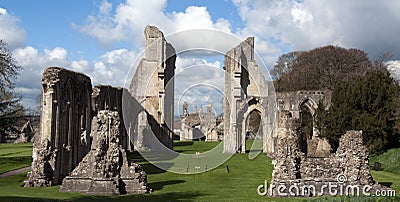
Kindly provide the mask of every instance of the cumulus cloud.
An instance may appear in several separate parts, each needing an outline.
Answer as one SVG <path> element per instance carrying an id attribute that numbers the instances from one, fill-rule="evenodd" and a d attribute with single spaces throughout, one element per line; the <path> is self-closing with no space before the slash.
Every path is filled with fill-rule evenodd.
<path id="1" fill-rule="evenodd" d="M 224 72 L 220 60 L 216 58 L 199 59 L 201 58 L 185 53 L 187 54 L 178 55 L 176 62 L 175 87 L 175 114 L 180 113 L 184 101 L 188 102 L 189 106 L 189 111 L 193 112 L 197 106 L 198 109 L 209 104 L 212 104 L 217 113 L 222 113 L 222 104 L 224 84 Z"/>
<path id="2" fill-rule="evenodd" d="M 257 0 L 233 0 L 238 9 L 240 15 L 245 24 L 245 28 L 240 32 L 249 33 L 253 33 L 260 38 L 267 41 L 273 39 L 281 48 L 286 46 L 289 50 L 300 50 L 309 49 L 330 44 L 343 46 L 348 48 L 353 47 L 362 49 L 369 53 L 371 57 L 375 57 L 385 52 L 390 51 L 399 58 L 400 52 L 398 46 L 400 39 L 397 35 L 400 31 L 400 27 L 392 26 L 400 23 L 400 4 L 396 1 L 380 1 L 368 0 L 361 3 L 354 1 L 347 1 L 343 0 L 337 1 L 304 0 L 305 1 L 287 0 L 273 0 L 269 1 Z"/>
<path id="3" fill-rule="evenodd" d="M 18 64 L 23 67 L 23 71 L 21 71 L 16 81 L 16 91 L 23 95 L 22 105 L 23 104 L 28 107 L 34 107 L 39 105 L 38 100 L 41 90 L 41 79 L 44 69 L 48 67 L 55 66 L 63 67 L 75 71 L 83 73 L 91 77 L 92 85 L 105 84 L 116 86 L 124 86 L 124 79 L 136 54 L 134 52 L 123 49 L 112 50 L 100 56 L 95 61 L 79 60 L 72 60 L 68 55 L 68 51 L 60 46 L 53 49 L 46 49 L 42 51 L 30 46 L 27 46 L 15 49 L 12 53 Z"/>
<path id="4" fill-rule="evenodd" d="M 0 33 L 0 39 L 3 40 L 8 43 L 8 48 L 12 49 L 23 45 L 25 41 L 25 37 L 26 33 L 25 32 L 18 24 L 20 20 L 18 17 L 9 14 L 6 9 L 0 7 L 0 28 L 1 26 L 2 30 Z"/>
<path id="5" fill-rule="evenodd" d="M 215 21 L 212 20 L 211 16 L 206 7 L 190 6 L 183 12 L 178 12 L 166 13 L 165 9 L 167 2 L 166 0 L 149 0 L 144 3 L 140 0 L 129 0 L 120 4 L 113 10 L 109 2 L 105 1 L 99 6 L 99 12 L 95 15 L 91 15 L 87 17 L 86 22 L 82 25 L 73 24 L 73 27 L 81 32 L 94 37 L 104 46 L 109 46 L 114 42 L 120 41 L 131 42 L 136 45 L 138 44 L 143 46 L 144 42 L 143 37 L 143 31 L 146 25 L 153 25 L 157 26 L 163 31 L 165 35 L 176 32 L 193 29 L 212 29 L 221 30 L 227 32 L 231 32 L 231 26 L 228 20 L 220 18 Z M 185 41 L 181 43 L 189 42 L 197 38 L 190 38 Z"/>
<path id="6" fill-rule="evenodd" d="M 400 60 L 391 60 L 393 61 L 389 61 L 385 64 L 387 65 L 387 69 L 388 69 L 392 77 L 398 81 L 399 83 L 400 81 Z"/>

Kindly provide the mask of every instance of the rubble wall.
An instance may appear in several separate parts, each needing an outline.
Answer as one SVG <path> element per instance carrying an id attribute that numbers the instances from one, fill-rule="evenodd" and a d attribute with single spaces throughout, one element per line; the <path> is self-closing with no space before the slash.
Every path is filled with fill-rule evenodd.
<path id="1" fill-rule="evenodd" d="M 273 159 L 274 169 L 270 187 L 286 186 L 288 188 L 293 185 L 300 187 L 312 186 L 316 189 L 310 190 L 304 195 L 301 193 L 297 195 L 283 195 L 276 189 L 269 189 L 269 195 L 276 197 L 294 197 L 298 196 L 303 197 L 331 194 L 322 188 L 329 185 L 346 187 L 351 186 L 371 186 L 371 192 L 378 189 L 389 189 L 374 182 L 370 173 L 368 164 L 369 154 L 367 149 L 362 140 L 362 131 L 349 131 L 341 137 L 337 151 L 324 158 L 313 158 L 307 157 L 304 153 L 300 151 L 299 144 L 300 140 L 295 128 L 295 119 L 291 117 L 289 112 L 284 112 L 280 111 L 280 121 L 281 125 L 277 142 L 277 151 Z"/>

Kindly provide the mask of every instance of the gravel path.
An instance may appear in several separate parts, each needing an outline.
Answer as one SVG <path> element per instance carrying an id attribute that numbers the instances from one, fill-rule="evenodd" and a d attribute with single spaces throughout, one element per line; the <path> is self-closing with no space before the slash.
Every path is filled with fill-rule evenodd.
<path id="1" fill-rule="evenodd" d="M 31 166 L 27 167 L 21 168 L 20 169 L 14 170 L 1 174 L 0 173 L 0 178 L 2 178 L 17 174 L 29 171 L 31 170 Z"/>

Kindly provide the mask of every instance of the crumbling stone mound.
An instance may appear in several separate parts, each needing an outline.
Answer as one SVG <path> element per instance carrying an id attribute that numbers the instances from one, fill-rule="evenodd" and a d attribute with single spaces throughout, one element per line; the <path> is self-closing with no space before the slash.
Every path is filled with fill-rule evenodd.
<path id="1" fill-rule="evenodd" d="M 328 195 L 356 195 L 361 194 L 372 194 L 377 190 L 390 190 L 390 189 L 374 182 L 369 170 L 368 162 L 369 158 L 369 154 L 365 145 L 363 144 L 362 131 L 349 131 L 344 134 L 340 140 L 339 146 L 336 152 L 326 157 L 319 158 L 306 156 L 299 148 L 299 137 L 296 133 L 290 126 L 291 120 L 288 120 L 285 133 L 278 137 L 277 144 L 277 152 L 273 158 L 274 170 L 269 191 L 269 195 L 276 197 L 296 197 Z M 337 192 L 332 192 L 332 187 L 336 188 Z M 338 192 L 340 187 L 341 192 Z"/>
<path id="2" fill-rule="evenodd" d="M 117 111 L 101 110 L 94 119 L 92 127 L 94 132 L 93 137 L 93 143 L 90 151 L 73 171 L 63 181 L 60 192 L 79 192 L 91 194 L 112 195 L 129 193 L 138 194 L 146 193 L 150 191 L 147 185 L 147 176 L 143 169 L 137 164 L 131 164 L 128 158 L 125 150 L 122 146 L 120 142 L 121 137 L 119 128 L 120 120 Z"/>

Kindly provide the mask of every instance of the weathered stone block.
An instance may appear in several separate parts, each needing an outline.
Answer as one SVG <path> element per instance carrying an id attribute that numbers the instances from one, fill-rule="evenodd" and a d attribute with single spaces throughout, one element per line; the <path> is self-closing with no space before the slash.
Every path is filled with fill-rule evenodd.
<path id="1" fill-rule="evenodd" d="M 120 129 L 119 131 L 120 119 L 117 111 L 101 110 L 97 114 L 93 127 L 96 131 L 92 138 L 94 138 L 91 150 L 71 173 L 71 174 L 64 179 L 59 191 L 64 192 L 79 192 L 91 194 L 110 195 L 129 193 L 146 193 L 150 190 L 147 185 L 147 179 L 146 174 L 138 164 L 131 164 L 127 157 L 126 152 L 120 143 Z"/>

